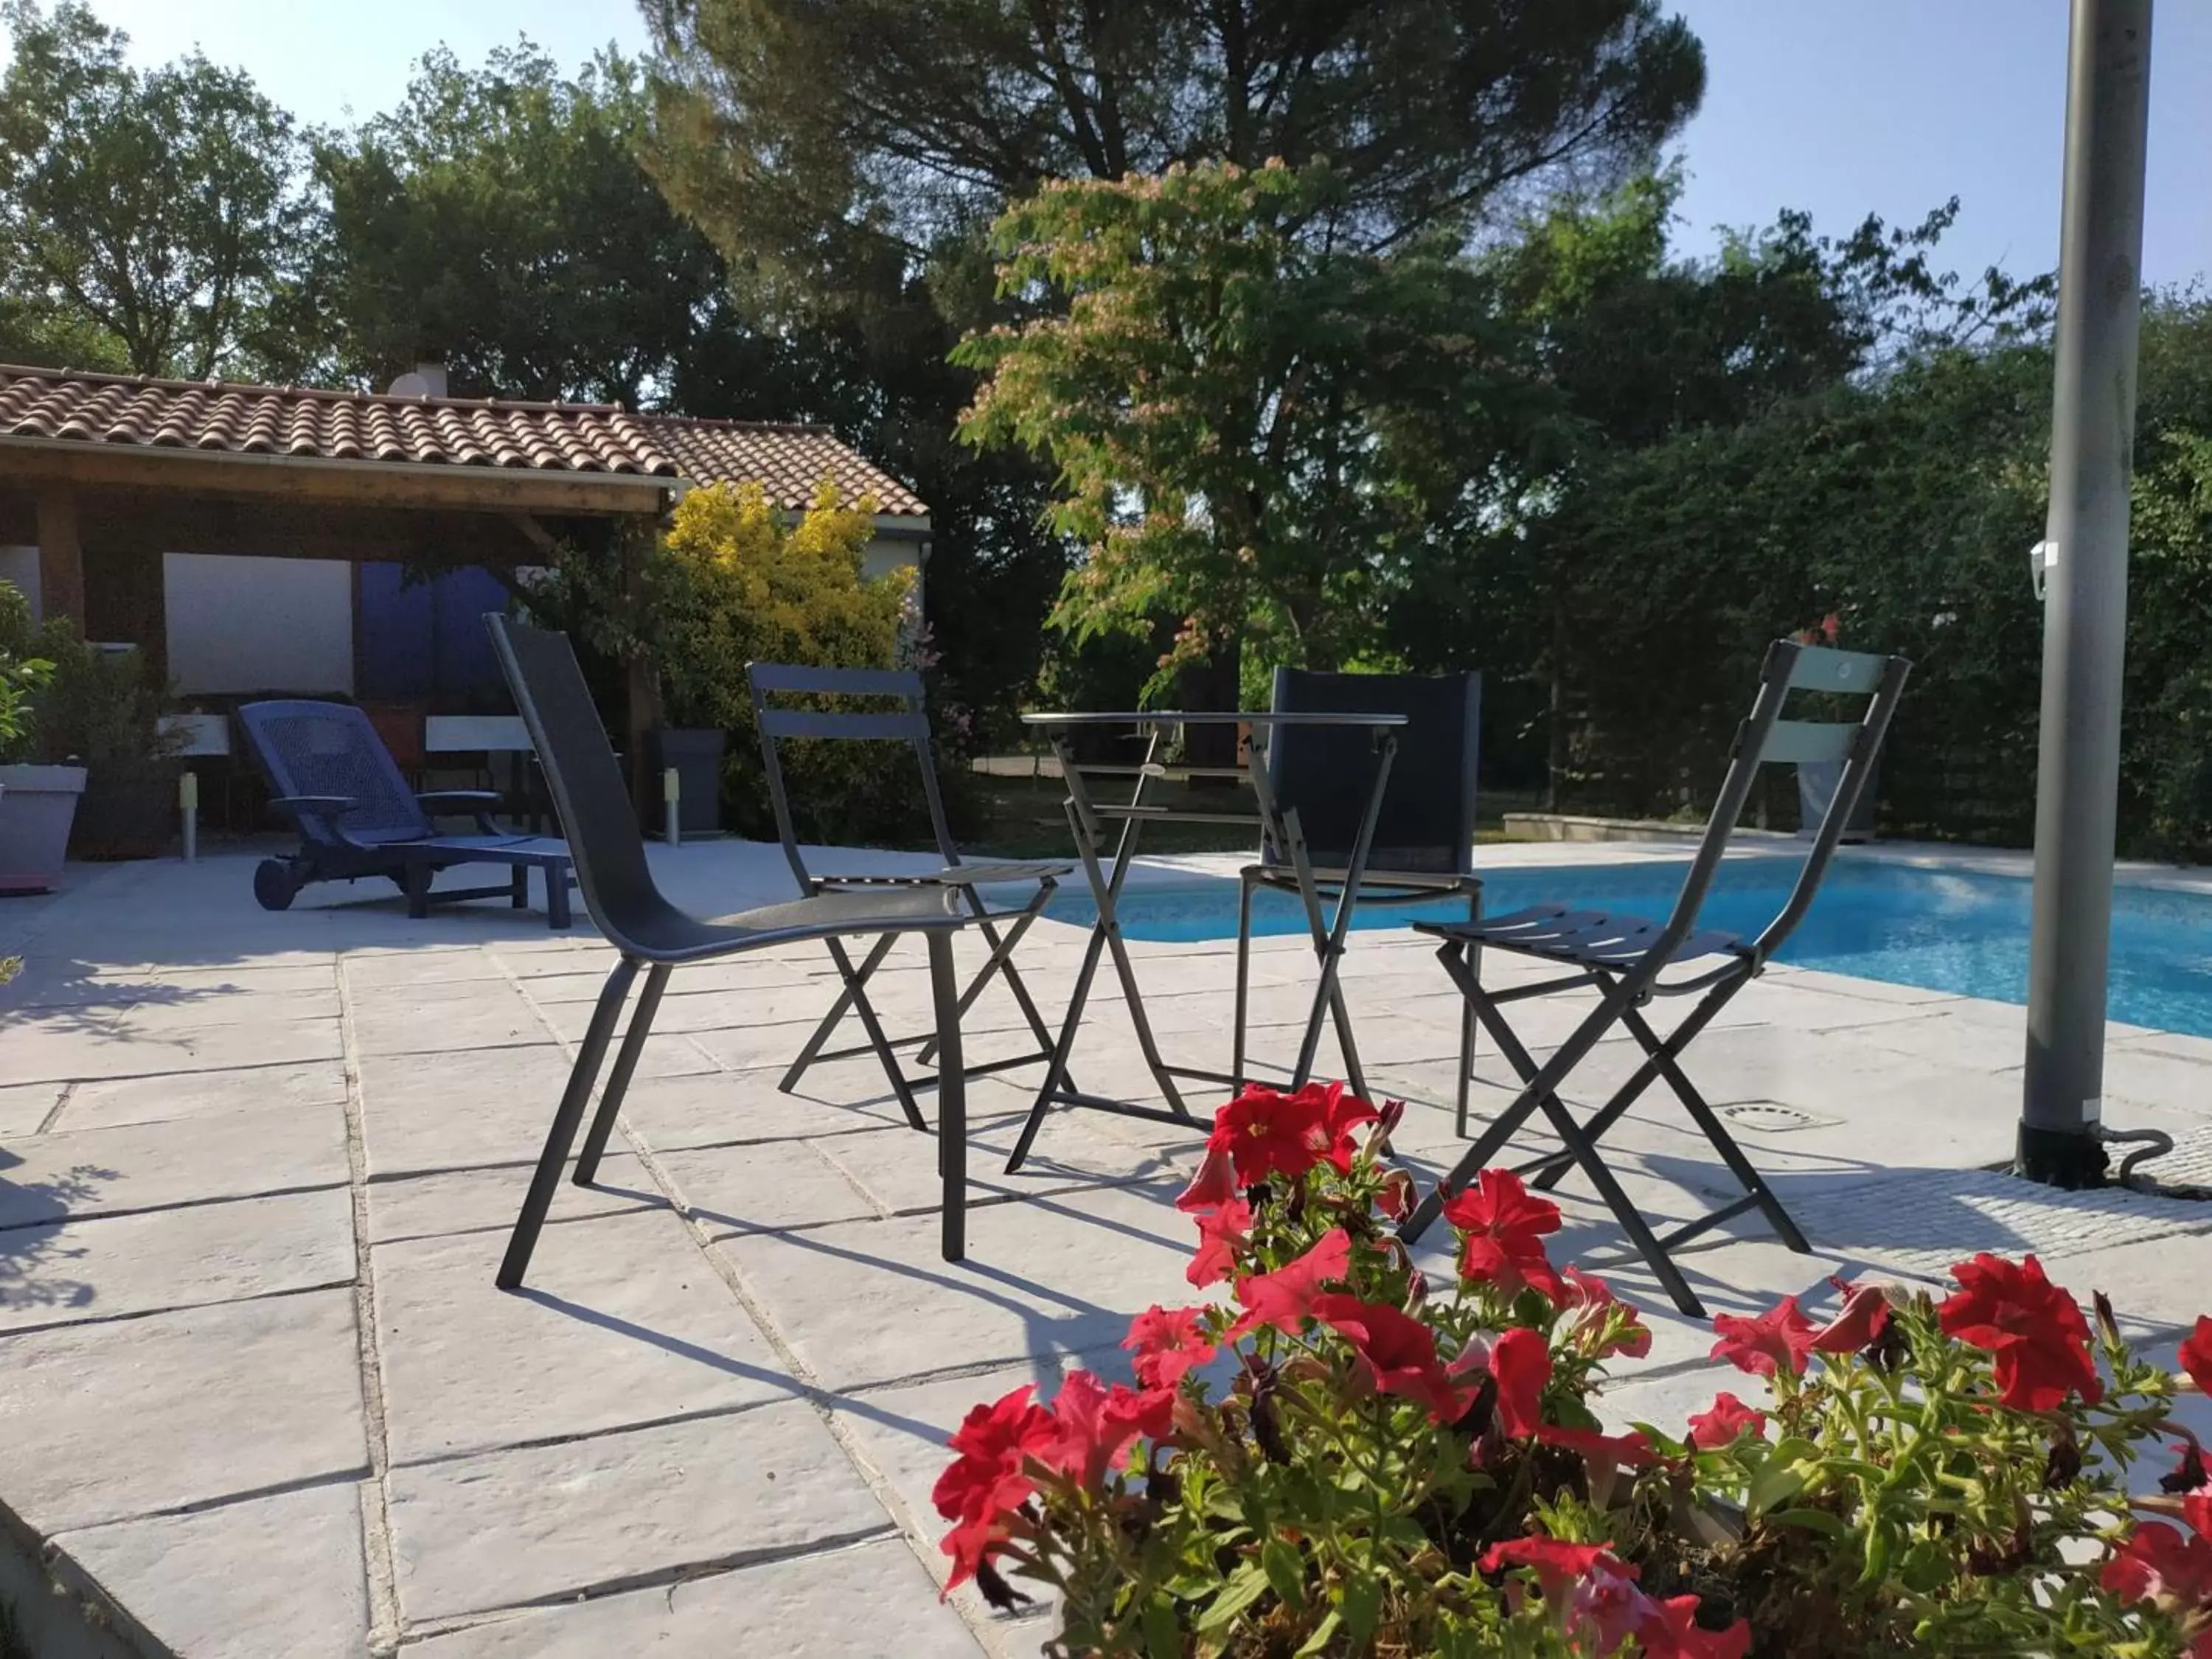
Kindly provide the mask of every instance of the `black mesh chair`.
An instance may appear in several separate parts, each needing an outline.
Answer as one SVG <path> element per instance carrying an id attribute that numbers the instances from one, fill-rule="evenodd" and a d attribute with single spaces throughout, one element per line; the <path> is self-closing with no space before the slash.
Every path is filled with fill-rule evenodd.
<path id="1" fill-rule="evenodd" d="M 922 681 L 914 672 L 753 663 L 747 671 L 775 818 L 787 860 L 803 895 L 921 888 L 948 891 L 964 905 L 990 948 L 986 963 L 958 999 L 957 1012 L 963 1016 L 995 976 L 1001 975 L 1038 1044 L 1036 1050 L 969 1066 L 971 1077 L 1052 1060 L 1055 1042 L 1011 957 L 1073 863 L 1028 860 L 964 864 L 949 830 L 935 766 Z M 922 874 L 856 876 L 812 872 L 804 858 L 780 751 L 781 742 L 794 740 L 890 742 L 910 746 L 942 866 Z M 874 1052 L 910 1125 L 924 1126 L 915 1093 L 936 1080 L 905 1072 L 896 1050 L 918 1045 L 917 1062 L 928 1066 L 938 1044 L 929 1033 L 890 1039 L 868 996 L 867 986 L 898 937 L 889 932 L 873 942 L 857 965 L 840 938 L 825 940 L 844 988 L 778 1084 L 790 1092 L 813 1064 Z M 1030 885 L 1029 901 L 1019 908 L 990 911 L 978 888 L 986 885 Z M 839 1050 L 823 1047 L 848 1013 L 857 1016 L 866 1041 Z M 820 708 L 823 698 L 877 702 L 873 711 Z M 789 707 L 777 699 L 815 698 L 814 707 Z"/>
<path id="2" fill-rule="evenodd" d="M 1478 914 L 1480 884 L 1472 872 L 1481 676 L 1473 672 L 1434 676 L 1338 673 L 1277 668 L 1272 704 L 1277 712 L 1404 714 L 1364 872 L 1350 892 L 1343 882 L 1369 804 L 1358 783 L 1374 769 L 1372 734 L 1354 728 L 1286 726 L 1273 734 L 1266 757 L 1272 794 L 1297 835 L 1292 846 L 1262 845 L 1260 861 L 1241 871 L 1232 1071 L 1240 1085 L 1246 1074 L 1251 912 L 1254 896 L 1260 889 L 1302 894 L 1297 864 L 1304 860 L 1318 901 L 1335 907 L 1327 920 L 1316 902 L 1306 915 L 1349 1082 L 1363 1097 L 1369 1092 L 1338 980 L 1339 963 L 1353 912 L 1361 904 L 1424 903 L 1464 895 L 1472 917 Z M 1459 1110 L 1464 1121 L 1474 1018 L 1463 1019 Z M 1320 1027 L 1312 1022 L 1293 1077 L 1301 1083 L 1310 1074 Z"/>
<path id="3" fill-rule="evenodd" d="M 653 878 L 629 793 L 568 638 L 492 615 L 487 617 L 495 650 L 532 738 L 568 845 L 587 913 L 621 955 L 599 998 L 495 1280 L 502 1289 L 520 1286 L 618 1019 L 641 966 L 646 980 L 576 1161 L 575 1183 L 592 1185 L 671 973 L 679 965 L 783 945 L 853 934 L 866 936 L 919 933 L 927 939 L 944 1078 L 939 1094 L 939 1160 L 943 1185 L 942 1255 L 950 1262 L 964 1257 L 965 1111 L 951 934 L 967 923 L 948 888 L 826 893 L 708 921 L 678 909 L 662 895 Z"/>
<path id="4" fill-rule="evenodd" d="M 1468 922 L 1416 924 L 1443 941 L 1437 954 L 1447 973 L 1523 1084 L 1521 1092 L 1405 1222 L 1401 1236 L 1413 1242 L 1437 1218 L 1448 1198 L 1475 1178 L 1526 1121 L 1540 1110 L 1565 1147 L 1524 1167 L 1544 1189 L 1578 1166 L 1596 1188 L 1676 1306 L 1694 1318 L 1705 1311 L 1668 1252 L 1755 1206 L 1791 1250 L 1808 1251 L 1805 1237 L 1680 1067 L 1680 1056 L 1735 994 L 1756 977 L 1805 915 L 1869 776 L 1911 670 L 1907 659 L 1778 641 L 1769 648 L 1752 712 L 1737 732 L 1729 769 L 1670 916 L 1664 923 L 1548 903 Z M 1840 780 L 1784 905 L 1753 939 L 1698 927 L 1699 913 L 1763 763 L 1841 762 Z M 1662 1078 L 1743 1189 L 1742 1197 L 1658 1237 L 1598 1154 L 1596 1142 L 1654 1082 Z M 1576 1066 L 1619 1024 L 1647 1056 L 1630 1079 L 1586 1121 L 1578 1121 L 1558 1094 Z M 1600 1002 L 1540 1065 L 1504 1018 L 1503 1005 L 1561 990 L 1596 988 Z M 1522 955 L 1567 969 L 1564 975 L 1495 991 L 1480 983 L 1482 950 Z M 1643 1012 L 1654 998 L 1688 995 L 1698 999 L 1671 1034 L 1661 1038 Z M 1781 717 L 1794 691 L 1826 698 L 1808 719 Z M 1855 720 L 1831 718 L 1844 698 L 1864 698 Z M 1669 979 L 1669 969 L 1700 963 Z"/>

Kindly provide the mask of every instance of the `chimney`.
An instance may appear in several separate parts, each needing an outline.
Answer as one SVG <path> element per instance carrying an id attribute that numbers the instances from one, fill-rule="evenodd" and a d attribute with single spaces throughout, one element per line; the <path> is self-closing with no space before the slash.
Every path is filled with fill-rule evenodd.
<path id="1" fill-rule="evenodd" d="M 410 371 L 398 376 L 388 388 L 389 395 L 442 398 L 449 396 L 448 372 L 446 363 L 434 362 L 416 362 Z"/>

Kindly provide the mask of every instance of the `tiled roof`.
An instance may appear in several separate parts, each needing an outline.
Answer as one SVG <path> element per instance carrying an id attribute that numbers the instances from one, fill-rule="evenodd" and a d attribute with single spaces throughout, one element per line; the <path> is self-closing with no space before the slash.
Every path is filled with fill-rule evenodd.
<path id="1" fill-rule="evenodd" d="M 657 449 L 674 458 L 683 476 L 698 483 L 760 482 L 777 507 L 796 512 L 810 505 L 823 478 L 832 478 L 846 504 L 872 495 L 879 514 L 905 517 L 925 516 L 928 507 L 909 489 L 821 428 L 642 414 L 636 418 Z"/>
<path id="2" fill-rule="evenodd" d="M 189 382 L 0 366 L 0 441 L 9 437 L 334 460 L 524 469 L 574 473 L 677 477 L 678 463 L 657 447 L 638 417 L 617 407 L 398 397 L 215 382 Z"/>

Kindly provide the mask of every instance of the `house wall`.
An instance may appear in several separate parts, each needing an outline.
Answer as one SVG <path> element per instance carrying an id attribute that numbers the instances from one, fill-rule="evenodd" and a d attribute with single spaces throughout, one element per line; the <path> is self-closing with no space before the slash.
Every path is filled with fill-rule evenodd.
<path id="1" fill-rule="evenodd" d="M 874 580 L 901 568 L 915 566 L 920 544 L 911 539 L 878 537 L 869 543 L 863 553 L 863 574 L 866 579 Z"/>
<path id="2" fill-rule="evenodd" d="M 216 694 L 270 690 L 353 695 L 355 665 L 352 566 L 343 561 L 169 553 L 163 555 L 169 672 L 181 692 Z"/>
<path id="3" fill-rule="evenodd" d="M 34 546 L 0 546 L 0 580 L 10 582 L 22 591 L 29 599 L 34 618 L 42 618 L 38 549 Z"/>

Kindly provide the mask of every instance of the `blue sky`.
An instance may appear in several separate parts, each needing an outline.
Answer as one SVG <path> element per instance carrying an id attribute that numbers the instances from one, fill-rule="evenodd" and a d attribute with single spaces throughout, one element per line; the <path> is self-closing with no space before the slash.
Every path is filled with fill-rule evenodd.
<path id="1" fill-rule="evenodd" d="M 1698 252 L 1717 245 L 1718 227 L 1765 224 L 1780 207 L 1808 208 L 1823 232 L 1843 234 L 1869 210 L 1906 223 L 1955 193 L 1962 198 L 1961 219 L 1946 243 L 1946 262 L 1972 273 L 1993 262 L 2023 275 L 2056 263 L 2067 24 L 2065 0 L 1674 0 L 1705 42 L 1711 70 L 1707 101 L 1679 145 L 1691 179 L 1681 206 L 1680 246 Z M 308 121 L 337 122 L 395 102 L 414 57 L 441 40 L 468 61 L 525 32 L 567 64 L 611 40 L 637 50 L 645 33 L 629 0 L 92 0 L 99 15 L 131 33 L 137 57 L 159 63 L 198 44 L 213 58 L 248 69 L 272 97 Z M 2152 282 L 2179 283 L 2212 269 L 2212 0 L 2164 0 L 2156 21 L 2144 270 Z"/>

